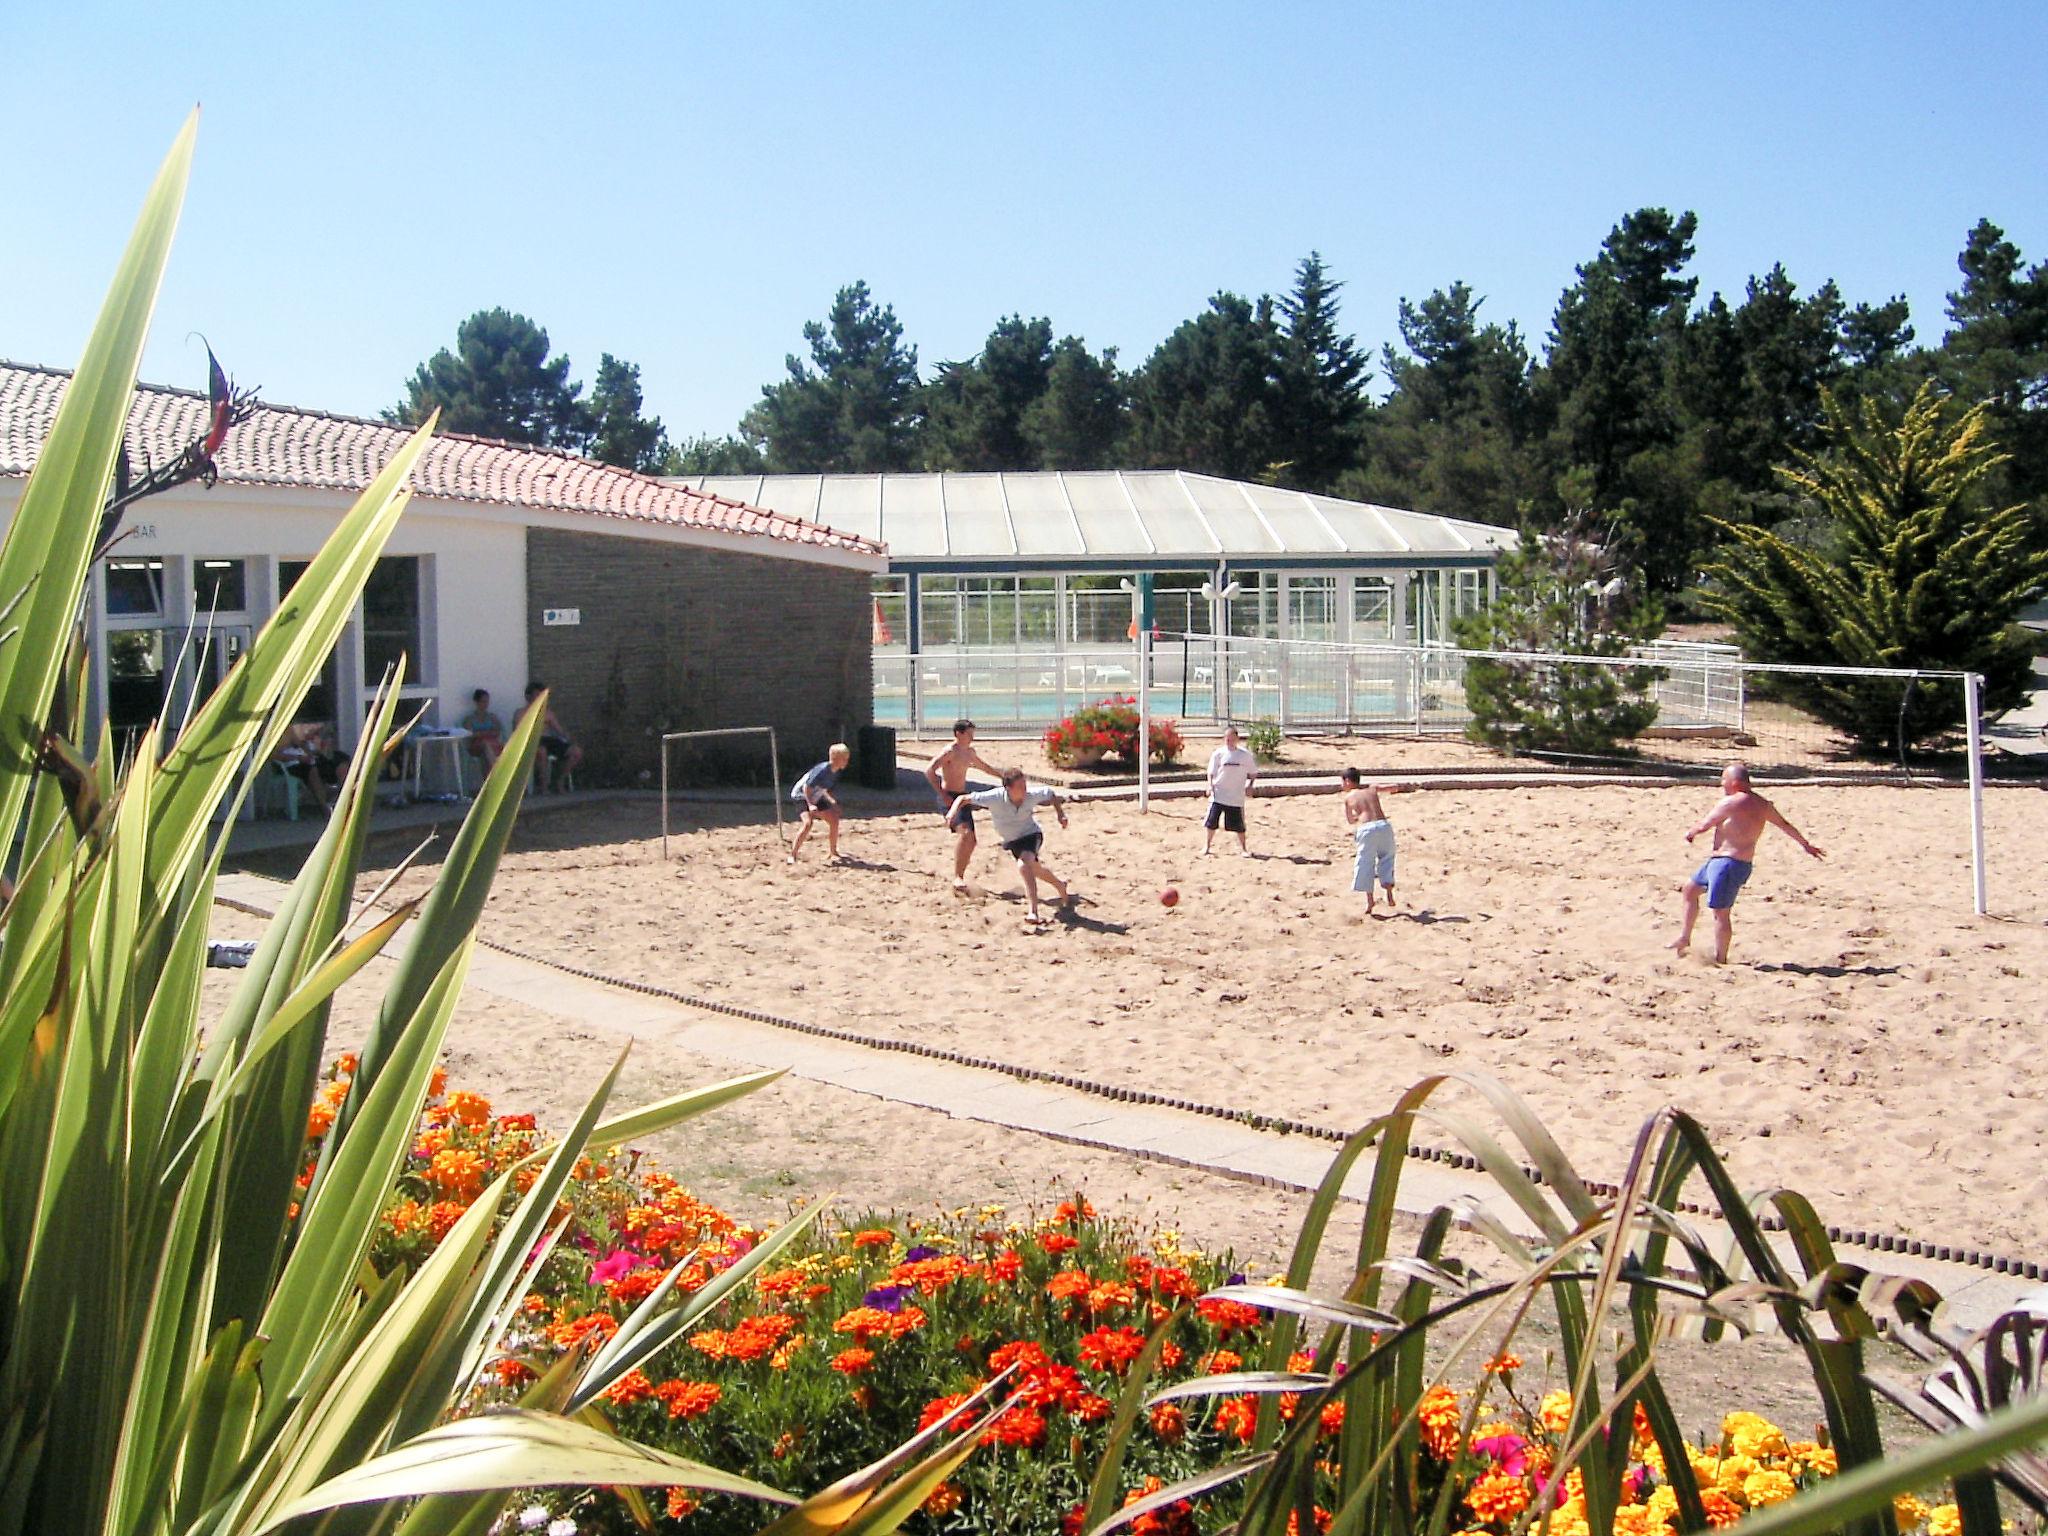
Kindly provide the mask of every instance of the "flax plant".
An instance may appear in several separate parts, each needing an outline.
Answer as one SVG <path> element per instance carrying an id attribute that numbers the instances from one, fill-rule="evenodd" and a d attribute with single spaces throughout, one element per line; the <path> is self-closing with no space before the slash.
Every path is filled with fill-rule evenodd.
<path id="1" fill-rule="evenodd" d="M 1184 1381 L 1144 1397 L 1144 1369 L 1134 1370 L 1087 1509 L 1089 1536 L 1106 1536 L 1205 1492 L 1244 1481 L 1246 1497 L 1234 1536 L 1327 1530 L 1333 1536 L 1442 1536 L 1472 1523 L 1454 1504 L 1454 1478 L 1426 1497 L 1420 1472 L 1426 1398 L 1461 1370 L 1506 1352 L 1537 1307 L 1553 1312 L 1571 1401 L 1563 1453 L 1515 1529 L 1547 1534 L 1569 1470 L 1580 1473 L 1586 1531 L 1614 1536 L 1637 1413 L 1646 1419 L 1676 1506 L 1673 1528 L 1689 1534 L 1711 1526 L 1683 1432 L 1656 1373 L 1657 1345 L 1679 1334 L 1709 1340 L 1771 1327 L 1800 1346 L 1813 1375 L 1841 1475 L 1742 1520 L 1745 1536 L 1898 1536 L 1891 1500 L 1940 1480 L 1954 1481 L 1963 1536 L 2002 1536 L 1995 1485 L 2048 1514 L 2048 1475 L 2030 1448 L 2048 1443 L 2048 1294 L 2039 1293 L 1971 1340 L 1933 1320 L 1940 1297 L 1926 1284 L 1875 1274 L 1839 1258 L 1811 1204 L 1789 1189 L 1742 1193 L 1692 1117 L 1667 1108 L 1645 1121 L 1617 1193 L 1598 1199 L 1539 1120 L 1503 1085 L 1482 1076 L 1428 1077 L 1344 1144 L 1310 1204 L 1281 1284 L 1225 1286 L 1208 1297 L 1249 1304 L 1275 1316 L 1263 1368 Z M 1136 1407 L 1179 1399 L 1250 1395 L 1261 1403 L 1256 1432 L 1241 1459 L 1118 1507 L 1118 1472 Z M 1433 1209 L 1408 1254 L 1392 1245 L 1399 1190 L 1418 1123 L 1460 1144 L 1537 1235 L 1530 1240 L 1469 1199 Z M 1368 1152 L 1374 1153 L 1353 1279 L 1339 1295 L 1316 1295 L 1306 1288 L 1345 1184 Z M 1923 1357 L 1950 1361 L 1923 1385 L 1867 1368 L 1865 1354 L 1883 1316 Z M 1902 1452 L 1883 1445 L 1873 1388 L 1944 1433 Z M 1463 1225 L 1496 1248 L 1504 1269 L 1494 1279 L 1443 1253 L 1452 1226 Z M 1478 1093 L 1520 1146 L 1517 1156 L 1481 1122 L 1439 1100 L 1453 1083 Z M 1490 1377 L 1484 1374 L 1456 1429 L 1452 1466 L 1469 1466 Z M 1680 1215 L 1681 1193 L 1697 1178 L 1724 1235 Z M 1343 1404 L 1342 1430 L 1318 1444 L 1323 1409 Z M 1790 1255 L 1766 1235 L 1765 1215 L 1780 1218 Z M 1289 1394 L 1299 1405 L 1284 1424 L 1276 1406 Z M 1318 1511 L 1333 1474 L 1334 1506 Z"/>
<path id="2" fill-rule="evenodd" d="M 760 1072 L 607 1117 L 616 1064 L 568 1134 L 487 1189 L 419 1268 L 379 1273 L 367 1262 L 378 1219 L 404 1159 L 466 971 L 487 889 L 520 807 L 545 709 L 529 710 L 465 820 L 430 895 L 366 927 L 351 906 L 378 770 L 404 729 L 394 716 L 402 674 L 386 678 L 328 824 L 218 1020 L 201 1029 L 200 983 L 227 829 L 331 650 L 400 514 L 431 423 L 392 456 L 220 687 L 183 722 L 158 722 L 118 772 L 107 737 L 80 742 L 84 668 L 76 621 L 195 144 L 195 112 L 162 167 L 0 551 L 0 831 L 8 887 L 0 917 L 0 1536 L 253 1536 L 276 1529 L 417 1536 L 487 1530 L 514 1488 L 548 1484 L 679 1485 L 793 1506 L 773 1527 L 783 1533 L 890 1532 L 975 1445 L 943 1424 L 810 1501 L 612 1435 L 594 1405 L 605 1387 L 667 1345 L 802 1230 L 793 1221 L 693 1295 L 678 1294 L 681 1265 L 596 1355 L 569 1355 L 511 1411 L 458 1416 L 559 1230 L 556 1202 L 581 1153 L 674 1126 L 773 1080 Z M 296 1188 L 333 995 L 386 957 L 382 1002 L 309 1187 Z"/>

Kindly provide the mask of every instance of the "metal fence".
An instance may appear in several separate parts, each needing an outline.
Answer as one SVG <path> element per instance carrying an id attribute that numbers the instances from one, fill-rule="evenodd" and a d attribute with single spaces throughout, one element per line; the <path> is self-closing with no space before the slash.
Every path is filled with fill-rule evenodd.
<path id="1" fill-rule="evenodd" d="M 1422 734 L 1462 732 L 1472 717 L 1466 704 L 1465 669 L 1475 653 L 1439 646 L 1331 643 L 1180 632 L 1162 634 L 1153 642 L 1151 681 L 1155 709 L 1195 721 L 1274 719 L 1283 729 Z M 971 718 L 988 733 L 1041 730 L 1085 703 L 1136 691 L 1139 647 L 1128 642 L 1019 649 L 959 647 L 914 654 L 887 647 L 874 653 L 876 721 L 915 732 L 942 730 L 956 717 Z M 1742 730 L 1747 710 L 1741 660 L 1733 646 L 1656 643 L 1614 666 L 1654 666 L 1659 728 L 1670 730 Z"/>

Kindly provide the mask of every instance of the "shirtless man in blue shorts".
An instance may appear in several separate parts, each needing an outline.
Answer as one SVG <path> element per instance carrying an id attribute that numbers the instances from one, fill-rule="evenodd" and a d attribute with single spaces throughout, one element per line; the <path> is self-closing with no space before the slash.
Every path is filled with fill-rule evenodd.
<path id="1" fill-rule="evenodd" d="M 1766 827 L 1775 826 L 1791 837 L 1810 856 L 1821 859 L 1824 851 L 1810 842 L 1764 797 L 1752 791 L 1747 766 L 1737 762 L 1724 769 L 1721 778 L 1722 797 L 1713 810 L 1685 835 L 1688 843 L 1709 830 L 1713 831 L 1713 854 L 1681 888 L 1684 906 L 1681 931 L 1669 946 L 1681 957 L 1688 952 L 1703 892 L 1714 918 L 1716 942 L 1715 964 L 1726 964 L 1732 928 L 1732 907 L 1741 888 L 1751 875 L 1756 847 Z"/>

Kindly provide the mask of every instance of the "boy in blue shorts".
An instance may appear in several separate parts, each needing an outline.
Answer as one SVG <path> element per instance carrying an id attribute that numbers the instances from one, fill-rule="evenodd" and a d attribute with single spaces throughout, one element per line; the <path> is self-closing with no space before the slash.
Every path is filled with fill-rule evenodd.
<path id="1" fill-rule="evenodd" d="M 839 860 L 838 839 L 841 815 L 834 792 L 839 778 L 850 762 L 850 751 L 847 745 L 836 743 L 830 747 L 827 760 L 814 766 L 797 781 L 791 792 L 791 799 L 803 802 L 799 828 L 787 856 L 787 863 L 796 865 L 801 847 L 816 823 L 822 821 L 827 828 L 829 861 Z"/>
<path id="2" fill-rule="evenodd" d="M 1739 892 L 1752 873 L 1756 847 L 1766 827 L 1775 826 L 1787 834 L 1811 857 L 1822 858 L 1824 852 L 1805 838 L 1766 798 L 1752 791 L 1747 766 L 1737 762 L 1724 770 L 1721 779 L 1722 797 L 1713 810 L 1685 835 L 1688 843 L 1709 830 L 1713 832 L 1712 855 L 1681 888 L 1683 903 L 1682 928 L 1670 946 L 1680 958 L 1688 952 L 1703 893 L 1714 917 L 1716 940 L 1715 964 L 1726 963 L 1732 931 L 1732 908 Z"/>

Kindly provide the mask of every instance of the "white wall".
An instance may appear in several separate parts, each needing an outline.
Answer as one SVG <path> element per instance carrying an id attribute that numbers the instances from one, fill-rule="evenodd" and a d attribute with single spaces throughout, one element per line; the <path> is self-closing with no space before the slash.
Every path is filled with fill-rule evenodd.
<path id="1" fill-rule="evenodd" d="M 490 689 L 494 709 L 509 723 L 527 681 L 525 532 L 510 510 L 414 498 L 388 542 L 386 554 L 422 556 L 422 655 L 410 658 L 407 696 L 431 706 L 430 718 L 447 725 L 467 712 L 474 687 Z M 204 557 L 248 558 L 248 622 L 258 630 L 274 611 L 279 560 L 306 560 L 317 552 L 354 499 L 349 493 L 223 485 L 207 490 L 193 485 L 150 499 L 131 509 L 113 556 L 163 559 L 167 568 L 166 625 L 191 622 L 193 562 Z M 378 680 L 362 676 L 360 608 L 338 648 L 342 693 L 337 713 L 345 745 L 351 745 L 363 711 L 352 699 Z M 95 626 L 95 704 L 105 707 L 103 620 Z M 24 481 L 0 479 L 0 523 L 10 518 Z M 96 571 L 93 589 L 97 610 L 101 576 Z"/>

